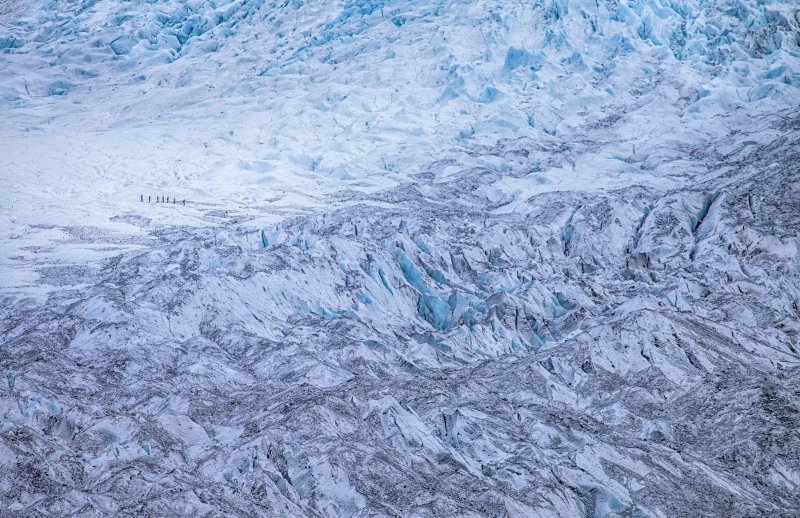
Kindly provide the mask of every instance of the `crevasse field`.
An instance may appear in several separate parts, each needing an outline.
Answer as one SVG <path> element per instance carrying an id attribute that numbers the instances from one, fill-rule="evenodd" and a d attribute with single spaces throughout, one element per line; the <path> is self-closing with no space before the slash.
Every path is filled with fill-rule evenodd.
<path id="1" fill-rule="evenodd" d="M 795 0 L 249 1 L 0 0 L 0 516 L 456 516 L 569 517 L 798 516 L 800 507 L 800 6 Z M 177 197 L 184 204 L 140 203 L 140 195 Z"/>

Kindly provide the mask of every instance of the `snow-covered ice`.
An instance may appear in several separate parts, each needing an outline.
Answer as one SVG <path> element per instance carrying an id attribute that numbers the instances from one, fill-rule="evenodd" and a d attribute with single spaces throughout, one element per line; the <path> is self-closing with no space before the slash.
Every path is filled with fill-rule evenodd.
<path id="1" fill-rule="evenodd" d="M 800 9 L 792 0 L 691 0 L 247 1 L 0 0 L 0 509 L 10 515 L 289 516 L 792 516 L 800 506 L 800 282 Z M 186 204 L 140 202 L 141 195 L 186 198 Z"/>

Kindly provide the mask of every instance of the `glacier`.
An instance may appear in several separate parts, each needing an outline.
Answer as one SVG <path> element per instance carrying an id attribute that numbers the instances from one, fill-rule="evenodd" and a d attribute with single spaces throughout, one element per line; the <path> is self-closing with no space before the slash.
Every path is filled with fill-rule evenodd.
<path id="1" fill-rule="evenodd" d="M 266 0 L 0 0 L 0 514 L 11 516 L 796 516 L 800 506 L 800 9 L 793 0 L 270 1 Z M 187 204 L 140 202 L 140 196 L 175 196 Z"/>

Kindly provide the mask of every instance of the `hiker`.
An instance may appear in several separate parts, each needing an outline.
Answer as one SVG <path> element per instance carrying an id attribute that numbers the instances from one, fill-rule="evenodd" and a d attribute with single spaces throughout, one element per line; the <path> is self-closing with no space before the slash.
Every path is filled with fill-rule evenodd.
<path id="1" fill-rule="evenodd" d="M 140 197 L 140 202 L 143 202 L 143 194 L 141 194 Z"/>
<path id="2" fill-rule="evenodd" d="M 182 201 L 183 206 L 185 206 L 186 202 L 186 201 L 184 198 Z"/>
<path id="3" fill-rule="evenodd" d="M 176 204 L 176 199 L 177 198 L 173 197 L 173 204 Z"/>
<path id="4" fill-rule="evenodd" d="M 151 201 L 151 195 L 148 195 L 148 203 L 152 202 Z"/>

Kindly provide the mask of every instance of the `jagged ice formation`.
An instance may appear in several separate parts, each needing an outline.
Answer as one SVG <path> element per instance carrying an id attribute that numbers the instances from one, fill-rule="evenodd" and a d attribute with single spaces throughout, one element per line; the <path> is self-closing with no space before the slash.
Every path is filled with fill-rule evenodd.
<path id="1" fill-rule="evenodd" d="M 800 282 L 800 11 L 793 1 L 336 1 L 24 1 L 0 1 L 0 509 L 3 515 L 296 516 L 795 516 L 800 508 Z M 141 193 L 186 197 L 187 205 L 139 203 Z"/>

